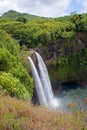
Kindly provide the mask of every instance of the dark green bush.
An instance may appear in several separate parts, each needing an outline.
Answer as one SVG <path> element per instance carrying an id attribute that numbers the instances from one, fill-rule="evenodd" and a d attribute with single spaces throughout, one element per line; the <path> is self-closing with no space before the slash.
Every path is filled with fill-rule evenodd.
<path id="1" fill-rule="evenodd" d="M 15 66 L 16 62 L 16 58 L 12 55 L 10 53 L 7 49 L 3 48 L 0 48 L 0 71 L 9 71 L 9 68 L 10 70 L 12 66 Z"/>

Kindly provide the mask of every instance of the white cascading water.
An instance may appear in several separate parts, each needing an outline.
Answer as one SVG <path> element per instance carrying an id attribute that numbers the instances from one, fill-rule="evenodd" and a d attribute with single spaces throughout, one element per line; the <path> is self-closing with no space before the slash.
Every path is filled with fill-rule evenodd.
<path id="1" fill-rule="evenodd" d="M 32 61 L 31 57 L 28 57 L 29 60 L 31 65 L 33 77 L 34 77 L 35 85 L 37 93 L 39 100 L 40 104 L 43 106 L 48 106 L 44 93 L 41 81 L 40 80 L 38 73 L 33 61 Z"/>
<path id="2" fill-rule="evenodd" d="M 52 108 L 56 109 L 54 108 L 58 107 L 59 103 L 58 105 L 58 100 L 55 98 L 53 94 L 51 85 L 47 69 L 45 64 L 41 56 L 36 52 L 34 52 L 36 55 L 38 63 L 38 72 L 31 58 L 29 56 L 28 58 L 31 64 L 32 71 L 35 83 L 36 89 L 38 96 L 40 104 L 43 105 L 47 106 L 51 108 Z M 40 100 L 45 99 L 44 103 L 42 103 L 42 101 Z"/>

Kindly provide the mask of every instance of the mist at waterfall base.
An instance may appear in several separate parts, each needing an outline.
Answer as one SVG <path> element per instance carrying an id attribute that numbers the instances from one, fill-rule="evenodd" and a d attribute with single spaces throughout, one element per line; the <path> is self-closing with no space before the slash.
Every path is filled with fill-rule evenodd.
<path id="1" fill-rule="evenodd" d="M 56 96 L 59 100 L 60 98 L 60 106 L 58 108 L 59 111 L 70 112 L 76 110 L 82 111 L 85 110 L 83 111 L 87 110 L 87 103 L 84 102 L 84 99 L 87 99 L 87 87 L 83 87 L 79 84 L 75 82 L 69 82 L 61 85 L 62 89 L 59 93 L 59 90 L 56 94 Z"/>
<path id="2" fill-rule="evenodd" d="M 28 58 L 30 62 L 33 76 L 35 84 L 35 86 L 36 90 L 40 105 L 48 108 L 54 109 L 60 111 L 72 111 L 69 107 L 68 109 L 69 104 L 75 104 L 74 110 L 75 108 L 79 110 L 81 109 L 79 108 L 84 108 L 84 110 L 87 110 L 87 106 L 83 101 L 83 99 L 87 97 L 87 88 L 80 88 L 82 87 L 75 83 L 74 83 L 63 85 L 62 86 L 63 90 L 59 92 L 58 90 L 58 93 L 54 94 L 53 93 L 49 77 L 47 69 L 45 64 L 41 56 L 36 52 L 34 52 L 36 56 L 37 60 L 37 62 L 38 70 L 34 63 L 31 57 L 28 57 Z M 69 89 L 70 88 L 72 89 Z"/>

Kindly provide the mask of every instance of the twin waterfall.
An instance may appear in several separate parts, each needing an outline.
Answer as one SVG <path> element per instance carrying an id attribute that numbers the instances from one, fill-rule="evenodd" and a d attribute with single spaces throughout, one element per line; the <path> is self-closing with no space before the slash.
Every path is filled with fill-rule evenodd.
<path id="1" fill-rule="evenodd" d="M 36 52 L 34 52 L 36 56 L 38 65 L 38 70 L 36 67 L 32 59 L 30 58 L 32 57 L 28 57 L 28 58 L 30 62 L 31 67 L 34 80 L 37 93 L 38 98 L 40 103 L 40 105 L 45 106 L 49 108 L 51 108 L 56 109 L 58 106 L 58 101 L 54 96 L 53 94 L 51 85 L 47 69 L 45 64 L 41 56 Z"/>

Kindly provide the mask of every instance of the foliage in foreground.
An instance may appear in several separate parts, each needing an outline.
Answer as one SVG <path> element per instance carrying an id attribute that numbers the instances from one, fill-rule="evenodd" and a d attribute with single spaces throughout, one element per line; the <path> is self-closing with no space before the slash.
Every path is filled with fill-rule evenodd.
<path id="1" fill-rule="evenodd" d="M 75 111 L 71 113 L 55 112 L 56 111 L 47 110 L 46 108 L 36 107 L 32 106 L 29 102 L 24 101 L 15 99 L 16 98 L 12 98 L 7 95 L 7 96 L 2 92 L 0 90 L 0 130 L 87 130 L 87 111 L 83 111 L 81 112 Z"/>
<path id="2" fill-rule="evenodd" d="M 22 58 L 20 48 L 17 42 L 18 41 L 16 41 L 9 36 L 11 35 L 8 35 L 5 31 L 1 30 L 0 31 L 0 89 L 1 87 L 4 91 L 5 92 L 11 95 L 11 96 L 15 96 L 15 97 L 24 99 L 28 98 L 28 99 L 32 97 L 33 89 L 33 83 L 32 79 L 24 67 L 22 63 Z"/>
<path id="3" fill-rule="evenodd" d="M 21 84 L 20 80 L 15 77 L 13 77 L 10 73 L 0 72 L 0 89 L 3 89 L 5 93 L 7 93 L 11 95 L 12 96 L 16 96 L 17 98 L 21 98 L 26 99 L 30 98 L 29 95 L 28 91 L 26 89 L 23 84 Z"/>

